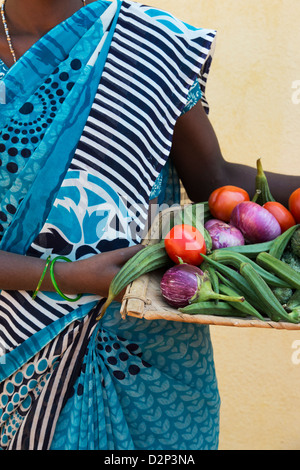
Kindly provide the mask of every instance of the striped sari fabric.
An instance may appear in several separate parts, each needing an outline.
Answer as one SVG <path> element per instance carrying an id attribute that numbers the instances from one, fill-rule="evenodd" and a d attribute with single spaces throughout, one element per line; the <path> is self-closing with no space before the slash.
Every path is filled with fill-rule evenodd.
<path id="1" fill-rule="evenodd" d="M 147 218 L 151 191 L 169 156 L 175 124 L 187 103 L 189 91 L 197 79 L 202 91 L 203 105 L 207 106 L 204 95 L 215 31 L 191 27 L 165 12 L 130 1 L 112 2 L 98 0 L 84 8 L 50 32 L 30 49 L 3 77 L 8 98 L 1 109 L 0 157 L 3 171 L 0 180 L 1 249 L 42 258 L 64 255 L 73 261 L 140 242 Z M 52 293 L 40 291 L 34 301 L 30 291 L 2 291 L 0 297 L 0 449 L 210 449 L 218 446 L 219 398 L 208 327 L 120 318 L 119 304 L 113 303 L 101 322 L 96 322 L 103 300 L 91 292 L 73 304 Z"/>

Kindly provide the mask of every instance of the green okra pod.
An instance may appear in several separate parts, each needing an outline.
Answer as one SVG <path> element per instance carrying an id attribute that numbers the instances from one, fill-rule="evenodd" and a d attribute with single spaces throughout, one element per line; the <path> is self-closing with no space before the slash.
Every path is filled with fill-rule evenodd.
<path id="1" fill-rule="evenodd" d="M 241 246 L 237 246 L 222 248 L 222 251 L 228 251 L 241 254 L 248 257 L 248 258 L 255 259 L 257 255 L 261 252 L 268 252 L 272 247 L 274 243 L 274 240 L 266 242 L 253 244 L 246 244 Z"/>
<path id="2" fill-rule="evenodd" d="M 244 296 L 244 298 L 248 301 L 258 310 L 262 312 L 264 308 L 258 300 L 256 295 L 254 295 L 252 288 L 241 274 L 231 267 L 225 265 L 221 263 L 215 261 L 210 257 L 205 256 L 207 255 L 202 255 L 202 257 L 215 267 L 217 273 L 223 274 L 232 284 L 239 294 Z"/>
<path id="3" fill-rule="evenodd" d="M 214 260 L 223 264 L 235 267 L 237 269 L 239 269 L 241 264 L 246 262 L 252 265 L 269 286 L 276 287 L 288 287 L 291 285 L 277 275 L 265 269 L 254 261 L 241 254 L 230 251 L 219 249 L 214 251 L 210 257 Z"/>
<path id="4" fill-rule="evenodd" d="M 239 311 L 234 308 L 227 302 L 220 301 L 217 306 L 213 301 L 208 301 L 206 302 L 202 302 L 194 303 L 178 310 L 182 313 L 192 315 L 210 315 L 215 316 L 234 317 L 238 316 L 242 317 L 246 317 L 246 315 Z"/>
<path id="5" fill-rule="evenodd" d="M 247 316 L 259 318 L 257 319 L 264 321 L 266 320 L 257 309 L 254 308 L 252 304 L 245 299 L 244 302 L 235 305 L 234 307 L 238 310 L 243 313 Z M 219 273 L 219 278 L 220 276 L 221 281 L 219 285 L 220 292 L 227 295 L 234 295 L 238 297 L 239 293 L 226 278 Z"/>
<path id="6" fill-rule="evenodd" d="M 296 289 L 300 289 L 300 274 L 296 271 L 289 265 L 283 261 L 276 258 L 268 253 L 260 253 L 256 259 L 257 264 L 273 273 L 285 282 L 287 283 L 287 285 Z"/>
<path id="7" fill-rule="evenodd" d="M 262 249 L 261 252 L 270 252 L 268 253 L 278 259 L 281 259 L 282 256 L 296 230 L 300 227 L 300 225 L 296 225 L 291 227 L 274 240 L 272 245 L 270 249 L 266 250 Z"/>
<path id="8" fill-rule="evenodd" d="M 271 289 L 261 276 L 258 273 L 251 264 L 247 263 L 242 263 L 240 267 L 240 272 L 247 281 L 253 290 L 254 293 L 264 306 L 265 314 L 272 320 L 276 322 L 280 322 L 300 323 L 293 316 L 288 314 L 273 293 Z"/>
<path id="9" fill-rule="evenodd" d="M 219 292 L 219 279 L 216 272 L 215 268 L 210 264 L 206 261 L 203 261 L 202 265 L 201 263 L 201 269 L 203 272 L 207 271 L 212 287 L 213 291 L 218 294 Z M 219 302 L 219 299 L 216 299 L 214 300 L 216 304 Z"/>

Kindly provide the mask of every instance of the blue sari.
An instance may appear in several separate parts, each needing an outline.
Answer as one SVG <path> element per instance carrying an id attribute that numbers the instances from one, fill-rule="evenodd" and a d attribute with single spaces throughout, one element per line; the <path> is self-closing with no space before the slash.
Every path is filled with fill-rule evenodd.
<path id="1" fill-rule="evenodd" d="M 139 243 L 153 189 L 167 162 L 175 123 L 187 104 L 189 92 L 198 75 L 203 93 L 210 62 L 209 55 L 215 32 L 191 27 L 164 12 L 131 2 L 112 2 L 98 0 L 79 11 L 45 35 L 0 80 L 5 89 L 5 98 L 1 105 L 0 249 L 45 259 L 49 256 L 66 255 L 74 261 L 106 251 Z M 113 303 L 100 322 L 95 321 L 104 300 L 90 293 L 73 304 L 53 293 L 40 292 L 34 301 L 31 292 L 18 291 L 10 292 L 2 291 L 0 297 L 0 411 L 0 449 L 191 450 L 218 448 L 219 400 L 209 328 L 205 326 L 129 318 L 121 320 L 119 303 Z M 165 56 L 170 62 L 165 78 L 162 67 Z"/>

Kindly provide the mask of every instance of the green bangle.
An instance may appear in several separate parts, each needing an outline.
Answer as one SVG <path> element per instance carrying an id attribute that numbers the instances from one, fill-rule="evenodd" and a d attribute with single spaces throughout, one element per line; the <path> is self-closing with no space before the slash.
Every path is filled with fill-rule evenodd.
<path id="1" fill-rule="evenodd" d="M 51 256 L 49 255 L 46 261 L 46 264 L 43 271 L 40 279 L 36 288 L 32 296 L 33 301 L 35 299 L 40 289 L 42 283 L 46 274 L 47 270 L 51 260 Z"/>
<path id="2" fill-rule="evenodd" d="M 65 261 L 67 262 L 71 262 L 71 260 L 66 257 L 62 256 L 58 256 L 52 260 L 50 267 L 50 274 L 52 283 L 57 293 L 65 300 L 66 300 L 70 302 L 75 302 L 79 300 L 82 296 L 82 294 L 80 294 L 75 298 L 70 298 L 68 297 L 64 294 L 62 292 L 59 288 L 56 282 L 54 275 L 54 266 L 57 260 L 58 261 L 60 259 Z"/>

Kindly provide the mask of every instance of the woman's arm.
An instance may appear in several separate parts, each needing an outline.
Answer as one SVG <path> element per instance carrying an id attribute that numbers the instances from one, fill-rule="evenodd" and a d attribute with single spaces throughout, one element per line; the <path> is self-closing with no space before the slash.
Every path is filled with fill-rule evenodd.
<path id="1" fill-rule="evenodd" d="M 218 141 L 212 126 L 200 102 L 177 120 L 175 128 L 171 156 L 175 166 L 190 199 L 195 202 L 199 202 L 207 200 L 211 192 L 218 187 L 225 185 L 233 185 L 242 187 L 249 192 L 250 196 L 254 195 L 255 185 L 256 168 L 244 165 L 227 162 L 223 158 Z M 274 198 L 287 206 L 289 196 L 292 191 L 300 187 L 300 177 L 283 175 L 273 173 L 265 171 Z"/>
<path id="2" fill-rule="evenodd" d="M 54 268 L 55 279 L 62 292 L 69 294 L 87 293 L 99 295 L 106 298 L 111 281 L 126 261 L 130 259 L 133 255 L 143 248 L 140 244 L 128 248 L 124 248 L 109 252 L 99 254 L 89 258 L 70 263 L 57 261 Z M 0 289 L 5 290 L 20 290 L 35 291 L 36 288 L 46 263 L 46 261 L 38 258 L 0 251 Z M 40 290 L 49 291 L 54 291 L 48 268 Z"/>

